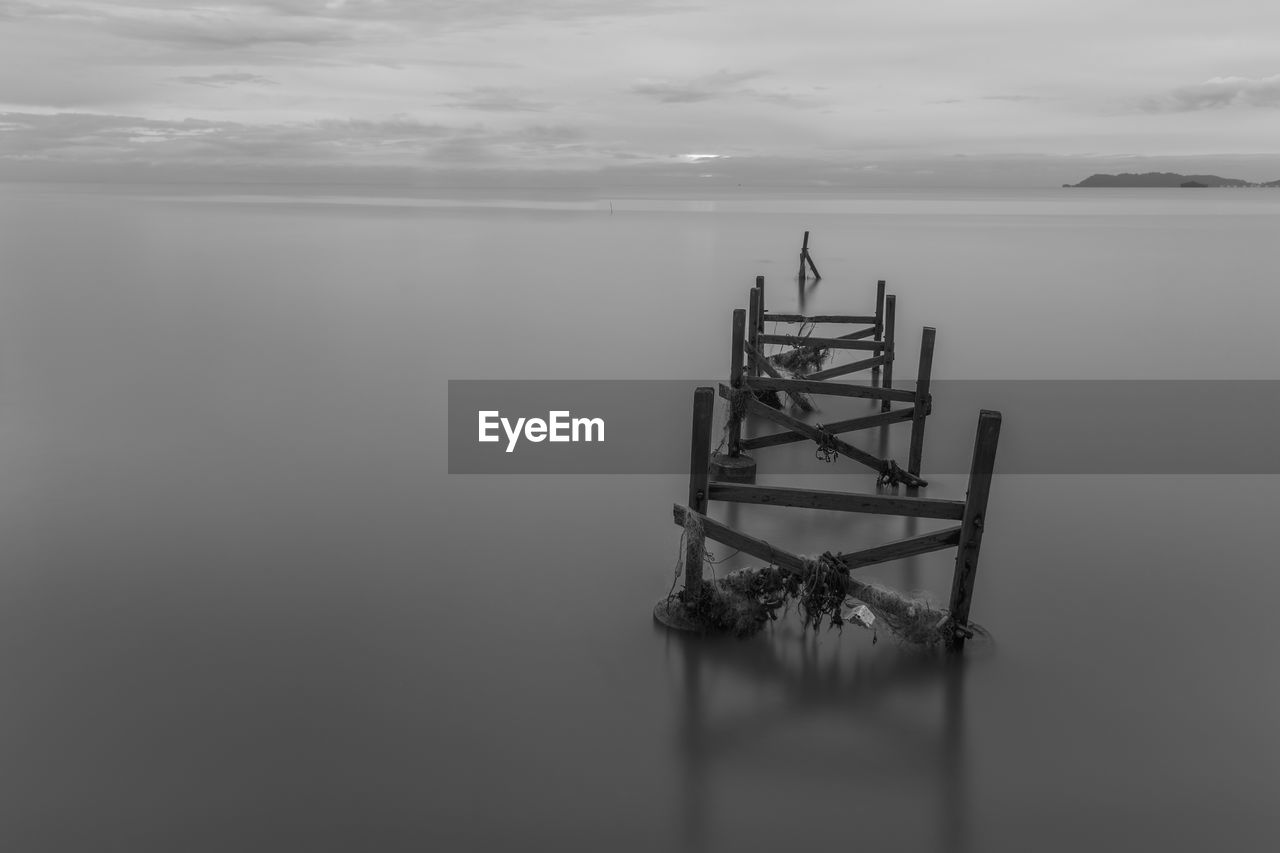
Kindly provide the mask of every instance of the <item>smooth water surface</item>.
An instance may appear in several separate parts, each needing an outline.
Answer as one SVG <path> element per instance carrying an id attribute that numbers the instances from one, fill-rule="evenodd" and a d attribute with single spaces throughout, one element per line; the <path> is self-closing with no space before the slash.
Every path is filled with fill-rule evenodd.
<path id="1" fill-rule="evenodd" d="M 369 192 L 7 185 L 0 188 L 0 671 L 0 848 L 18 850 L 761 850 L 793 845 L 891 850 L 1263 849 L 1274 831 L 1280 682 L 1275 665 L 1277 476 L 997 476 L 972 615 L 994 634 L 951 668 L 857 629 L 803 635 L 792 618 L 754 641 L 690 641 L 654 626 L 649 611 L 671 586 L 679 538 L 670 513 L 687 489 L 680 476 L 464 477 L 445 473 L 447 379 L 706 378 L 727 370 L 730 312 L 763 273 L 770 309 L 869 313 L 877 278 L 898 295 L 902 377 L 913 377 L 921 325 L 939 328 L 934 376 L 943 379 L 1280 379 L 1274 237 L 1280 230 L 1280 192 L 1124 190 L 760 195 L 602 191 L 598 194 L 389 198 Z M 812 553 L 911 535 L 909 520 L 720 505 L 715 514 L 784 547 Z M 871 474 L 837 464 L 826 474 L 786 475 L 795 456 L 760 453 L 761 481 L 871 491 Z M 868 573 L 945 601 L 952 571 L 945 551 Z M 801 292 L 794 279 L 800 233 L 808 228 L 823 281 Z M 962 498 L 964 480 L 943 475 L 925 494 Z"/>

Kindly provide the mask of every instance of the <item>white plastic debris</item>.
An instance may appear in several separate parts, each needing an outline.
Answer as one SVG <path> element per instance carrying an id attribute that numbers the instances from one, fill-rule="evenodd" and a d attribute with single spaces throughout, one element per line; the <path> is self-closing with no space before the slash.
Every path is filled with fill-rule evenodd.
<path id="1" fill-rule="evenodd" d="M 864 604 L 859 604 L 843 616 L 845 622 L 859 625 L 864 628 L 872 628 L 876 620 L 875 616 L 869 608 Z"/>

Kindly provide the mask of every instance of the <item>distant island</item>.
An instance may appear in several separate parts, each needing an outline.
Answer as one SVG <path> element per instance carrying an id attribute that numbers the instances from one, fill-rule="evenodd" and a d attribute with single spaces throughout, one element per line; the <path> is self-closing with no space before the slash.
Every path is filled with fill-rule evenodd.
<path id="1" fill-rule="evenodd" d="M 1095 174 L 1076 184 L 1063 184 L 1063 187 L 1073 188 L 1077 187 L 1140 188 L 1154 187 L 1193 188 L 1226 187 L 1280 187 L 1280 180 L 1263 183 L 1256 183 L 1234 178 L 1225 178 L 1214 175 L 1187 175 L 1165 172 L 1150 172 L 1146 173 Z"/>

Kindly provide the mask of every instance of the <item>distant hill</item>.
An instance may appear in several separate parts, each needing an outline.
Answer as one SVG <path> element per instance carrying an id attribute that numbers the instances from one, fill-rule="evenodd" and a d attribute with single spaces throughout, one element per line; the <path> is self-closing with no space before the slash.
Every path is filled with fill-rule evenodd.
<path id="1" fill-rule="evenodd" d="M 1063 185 L 1070 187 L 1251 187 L 1260 185 L 1243 180 L 1210 175 L 1186 175 L 1164 172 L 1150 172 L 1139 174 L 1134 173 L 1110 174 L 1095 174 L 1074 185 Z M 1280 186 L 1280 181 L 1275 181 L 1261 186 Z"/>

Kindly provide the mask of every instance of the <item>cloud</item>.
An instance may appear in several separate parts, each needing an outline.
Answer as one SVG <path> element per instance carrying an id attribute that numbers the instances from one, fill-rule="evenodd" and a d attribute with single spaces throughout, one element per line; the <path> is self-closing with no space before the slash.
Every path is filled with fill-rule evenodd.
<path id="1" fill-rule="evenodd" d="M 678 104 L 696 103 L 733 98 L 743 98 L 786 106 L 796 106 L 809 105 L 809 99 L 784 91 L 767 91 L 752 87 L 742 86 L 745 82 L 765 76 L 763 71 L 731 72 L 723 70 L 711 74 L 678 81 L 668 80 L 648 81 L 632 86 L 629 93 L 657 100 L 661 103 Z"/>
<path id="2" fill-rule="evenodd" d="M 523 165 L 536 168 L 552 163 L 575 167 L 614 158 L 613 152 L 590 147 L 586 131 L 573 125 L 543 124 L 499 129 L 480 124 L 452 125 L 422 122 L 405 115 L 375 121 L 351 119 L 259 124 L 211 120 L 168 121 L 134 116 L 79 113 L 0 113 L 0 162 L 12 167 L 21 163 L 96 165 L 105 179 L 125 163 L 164 167 L 257 169 L 264 166 L 355 169 L 428 168 L 439 165 Z"/>
<path id="3" fill-rule="evenodd" d="M 445 93 L 456 100 L 455 106 L 474 110 L 498 112 L 540 112 L 552 108 L 549 103 L 529 98 L 525 91 L 506 87 L 487 86 L 474 88 L 467 91 Z"/>
<path id="4" fill-rule="evenodd" d="M 276 82 L 260 75 L 246 72 L 227 72 L 204 75 L 187 75 L 171 78 L 177 81 L 191 85 L 196 85 L 219 88 L 241 84 L 266 85 L 278 85 Z"/>
<path id="5" fill-rule="evenodd" d="M 1280 108 L 1280 74 L 1262 78 L 1230 77 L 1216 77 L 1199 84 L 1177 88 L 1161 95 L 1145 98 L 1138 104 L 1141 110 L 1154 113 L 1183 112 L 1225 108 L 1231 106 Z"/>

